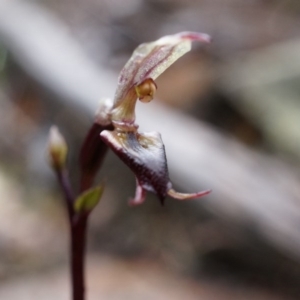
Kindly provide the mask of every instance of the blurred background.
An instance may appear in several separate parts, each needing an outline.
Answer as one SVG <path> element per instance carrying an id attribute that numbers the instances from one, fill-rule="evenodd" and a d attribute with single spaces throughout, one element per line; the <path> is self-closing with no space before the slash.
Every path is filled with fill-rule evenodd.
<path id="1" fill-rule="evenodd" d="M 192 51 L 178 61 L 157 80 L 158 88 L 157 99 L 149 104 L 139 104 L 137 117 L 141 130 L 161 132 L 166 148 L 171 178 L 177 190 L 189 192 L 212 188 L 211 196 L 184 203 L 167 198 L 165 207 L 161 207 L 156 197 L 149 194 L 144 205 L 134 208 L 128 207 L 127 202 L 135 190 L 134 176 L 112 153 L 108 154 L 98 180 L 107 184 L 103 199 L 91 216 L 88 240 L 87 290 L 89 299 L 243 299 L 300 299 L 300 61 L 300 0 L 128 0 L 123 2 L 114 0 L 46 0 L 42 1 L 0 0 L 0 298 L 13 300 L 26 299 L 69 299 L 68 256 L 68 232 L 65 209 L 55 177 L 47 165 L 46 147 L 49 127 L 56 123 L 67 140 L 70 150 L 69 165 L 73 183 L 78 183 L 77 157 L 80 145 L 93 119 L 99 100 L 104 97 L 113 97 L 119 72 L 138 44 L 181 31 L 198 31 L 210 34 L 214 42 L 208 46 L 194 44 Z"/>

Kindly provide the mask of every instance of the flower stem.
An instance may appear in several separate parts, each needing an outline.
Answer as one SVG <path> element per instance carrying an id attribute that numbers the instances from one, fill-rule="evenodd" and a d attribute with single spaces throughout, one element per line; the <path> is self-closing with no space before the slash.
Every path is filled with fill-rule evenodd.
<path id="1" fill-rule="evenodd" d="M 87 222 L 88 218 L 86 215 L 82 215 L 77 218 L 77 220 L 74 218 L 70 225 L 71 235 L 71 266 L 72 288 L 72 295 L 73 293 L 72 300 L 85 300 L 85 282 L 84 277 L 85 259 L 85 248 L 86 240 Z"/>
<path id="2" fill-rule="evenodd" d="M 85 281 L 84 277 L 85 257 L 85 251 L 86 237 L 88 218 L 88 214 L 84 214 L 76 213 L 74 209 L 75 196 L 72 189 L 70 182 L 68 173 L 66 169 L 56 170 L 57 177 L 62 190 L 63 190 L 67 208 L 68 212 L 71 239 L 70 242 L 70 270 L 71 274 L 72 294 L 72 300 L 85 300 Z"/>
<path id="3" fill-rule="evenodd" d="M 70 225 L 72 222 L 72 220 L 74 216 L 74 209 L 73 205 L 74 205 L 75 198 L 71 185 L 68 173 L 66 169 L 57 169 L 56 172 L 58 180 L 59 183 L 64 194 L 66 204 L 68 212 L 69 219 Z"/>

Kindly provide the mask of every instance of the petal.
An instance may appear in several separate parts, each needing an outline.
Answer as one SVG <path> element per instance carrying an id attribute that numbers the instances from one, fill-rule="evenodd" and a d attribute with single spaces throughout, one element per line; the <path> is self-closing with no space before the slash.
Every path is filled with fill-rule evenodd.
<path id="1" fill-rule="evenodd" d="M 132 206 L 136 206 L 141 204 L 145 201 L 146 191 L 143 187 L 139 182 L 140 181 L 136 180 L 137 181 L 135 197 L 129 200 L 129 205 Z"/>
<path id="2" fill-rule="evenodd" d="M 171 197 L 178 200 L 188 200 L 192 199 L 199 198 L 208 194 L 212 191 L 211 190 L 207 190 L 196 193 L 181 193 L 177 192 L 173 189 L 170 189 L 167 194 Z"/>

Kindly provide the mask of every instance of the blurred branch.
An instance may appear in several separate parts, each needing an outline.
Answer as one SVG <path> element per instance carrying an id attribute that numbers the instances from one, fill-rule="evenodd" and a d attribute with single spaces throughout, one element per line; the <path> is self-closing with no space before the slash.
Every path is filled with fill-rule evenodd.
<path id="1" fill-rule="evenodd" d="M 69 102 L 70 105 L 75 105 L 84 110 L 88 108 L 94 110 L 97 101 L 101 95 L 111 95 L 115 87 L 114 83 L 116 76 L 107 70 L 99 70 L 92 61 L 85 56 L 79 45 L 72 37 L 68 29 L 60 20 L 38 5 L 29 1 L 7 0 L 0 0 L 0 42 L 7 48 L 14 58 L 27 73 L 44 87 L 52 91 L 59 97 Z"/>
<path id="2" fill-rule="evenodd" d="M 299 259 L 300 239 L 299 225 L 300 215 L 299 203 L 300 199 L 299 177 L 290 166 L 273 157 L 250 150 L 236 142 L 219 134 L 201 123 L 174 111 L 165 108 L 157 103 L 140 106 L 138 114 L 139 124 L 148 129 L 161 131 L 166 145 L 167 155 L 170 163 L 171 175 L 176 182 L 184 184 L 190 190 L 202 188 L 213 188 L 213 195 L 206 200 L 200 200 L 196 202 L 200 205 L 206 204 L 208 208 L 219 214 L 224 218 L 246 225 L 254 225 L 261 237 L 293 255 Z M 77 44 L 67 33 L 63 24 L 49 13 L 33 4 L 22 1 L 10 0 L 0 0 L 0 39 L 18 62 L 30 76 L 55 93 L 61 101 L 68 101 L 69 105 L 77 107 L 85 112 L 91 113 L 95 110 L 97 100 L 102 96 L 112 96 L 116 81 L 116 75 L 95 66 L 82 52 Z"/>
<path id="3" fill-rule="evenodd" d="M 205 200 L 199 200 L 199 204 L 203 201 L 213 211 L 234 222 L 252 226 L 256 232 L 282 249 L 288 250 L 299 259 L 300 237 L 298 228 L 300 219 L 300 211 L 299 207 L 300 199 L 300 177 L 291 166 L 271 156 L 251 150 L 236 141 L 217 133 L 206 125 L 194 120 L 179 113 L 165 108 L 160 105 L 152 105 L 139 113 L 142 124 L 149 129 L 154 127 L 161 132 L 165 145 L 170 168 L 170 172 L 175 181 L 184 185 L 188 189 L 197 189 L 201 183 L 201 188 L 213 188 L 212 196 Z M 153 120 L 161 120 L 160 124 L 158 122 Z"/>
<path id="4" fill-rule="evenodd" d="M 224 90 L 231 96 L 228 97 L 237 108 L 261 128 L 268 140 L 275 149 L 293 156 L 298 159 L 300 158 L 300 105 L 299 101 L 300 59 L 300 39 L 291 41 L 257 50 L 246 53 L 226 64 L 223 70 L 222 83 Z"/>

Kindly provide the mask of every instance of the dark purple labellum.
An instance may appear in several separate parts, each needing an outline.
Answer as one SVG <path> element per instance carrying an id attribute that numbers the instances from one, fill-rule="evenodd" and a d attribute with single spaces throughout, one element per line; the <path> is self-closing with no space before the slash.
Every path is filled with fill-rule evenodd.
<path id="1" fill-rule="evenodd" d="M 120 158 L 135 174 L 137 182 L 137 188 L 136 197 L 132 199 L 131 204 L 138 204 L 144 202 L 145 191 L 149 191 L 157 194 L 162 204 L 167 194 L 171 187 L 171 184 L 169 178 L 166 158 L 164 146 L 162 142 L 160 134 L 156 132 L 139 134 L 135 132 L 130 132 L 104 131 L 100 134 L 102 138 Z"/>

